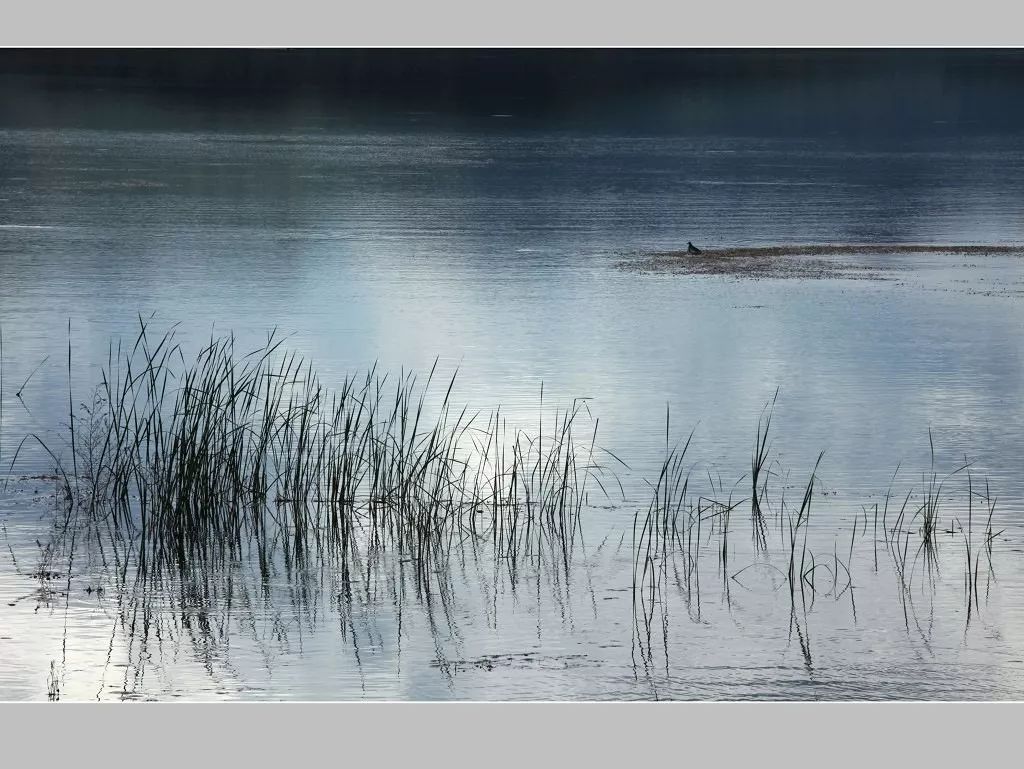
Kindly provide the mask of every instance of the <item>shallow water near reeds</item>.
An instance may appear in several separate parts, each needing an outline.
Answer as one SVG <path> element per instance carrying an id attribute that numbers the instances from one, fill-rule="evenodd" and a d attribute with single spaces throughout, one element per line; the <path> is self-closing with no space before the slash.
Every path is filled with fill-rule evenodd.
<path id="1" fill-rule="evenodd" d="M 1024 694 L 1024 480 L 1019 473 L 1024 412 L 1024 273 L 1018 254 L 873 252 L 834 257 L 859 269 L 824 276 L 697 274 L 622 269 L 622 262 L 695 244 L 714 248 L 841 243 L 1014 245 L 1024 243 L 1024 144 L 1019 139 L 937 136 L 913 141 L 596 135 L 510 128 L 507 119 L 456 130 L 408 125 L 364 132 L 309 121 L 289 131 L 146 131 L 5 129 L 0 132 L 0 323 L 4 335 L 0 464 L 8 486 L 0 497 L 0 699 L 907 699 L 1020 699 Z M 361 546 L 347 572 L 332 557 L 295 559 L 286 541 L 261 552 L 251 541 L 209 565 L 152 575 L 118 567 L 103 536 L 67 542 L 64 480 L 32 439 L 9 467 L 22 437 L 35 433 L 71 466 L 68 438 L 69 318 L 73 403 L 90 402 L 114 343 L 134 344 L 142 314 L 156 339 L 172 326 L 189 361 L 209 339 L 233 332 L 241 354 L 262 344 L 273 326 L 330 389 L 374 366 L 392 382 L 411 370 L 423 381 L 438 359 L 431 391 L 441 398 L 457 368 L 451 403 L 536 433 L 579 398 L 588 398 L 578 437 L 610 450 L 618 482 L 589 487 L 569 556 L 551 538 L 512 565 L 490 537 L 461 533 L 426 569 L 399 549 Z M 693 505 L 735 502 L 723 564 L 720 507 L 677 520 L 681 533 L 660 556 L 643 527 L 666 452 L 666 406 L 670 406 L 669 446 L 694 434 L 685 456 Z M 758 422 L 775 392 L 763 549 L 754 542 L 749 473 Z M 807 532 L 814 563 L 786 582 L 793 521 L 821 450 Z M 940 480 L 966 463 L 942 488 L 935 539 L 922 550 L 921 519 L 911 520 L 934 472 Z"/>

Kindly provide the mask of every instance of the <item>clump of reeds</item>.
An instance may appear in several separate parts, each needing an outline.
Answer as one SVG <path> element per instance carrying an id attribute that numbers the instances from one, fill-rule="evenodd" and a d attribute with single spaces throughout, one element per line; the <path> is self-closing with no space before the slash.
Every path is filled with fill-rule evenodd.
<path id="1" fill-rule="evenodd" d="M 70 340 L 68 366 L 70 464 L 34 435 L 56 464 L 62 490 L 55 527 L 69 561 L 84 542 L 125 582 L 130 571 L 141 585 L 159 585 L 166 578 L 199 594 L 220 589 L 210 575 L 231 572 L 239 562 L 254 563 L 265 586 L 279 564 L 300 584 L 307 567 L 330 563 L 341 582 L 337 595 L 350 619 L 356 574 L 368 584 L 371 572 L 393 555 L 401 572 L 410 564 L 417 595 L 439 594 L 444 607 L 450 599 L 449 564 L 488 546 L 493 563 L 505 565 L 514 583 L 522 566 L 551 569 L 568 586 L 576 555 L 583 550 L 583 517 L 593 491 L 607 497 L 623 461 L 597 446 L 597 424 L 585 399 L 545 412 L 543 387 L 536 430 L 511 424 L 500 408 L 485 415 L 454 404 L 455 374 L 436 392 L 437 363 L 423 380 L 403 371 L 396 378 L 372 368 L 330 387 L 321 381 L 311 363 L 288 351 L 274 331 L 254 349 L 240 351 L 233 335 L 211 339 L 189 358 L 171 330 L 156 337 L 140 317 L 139 332 L 130 346 L 110 345 L 100 384 L 90 399 L 73 409 Z M 708 474 L 706 489 L 688 461 L 693 435 L 673 444 L 669 409 L 665 411 L 664 457 L 650 486 L 650 502 L 633 515 L 633 641 L 646 667 L 653 663 L 655 630 L 660 629 L 667 668 L 672 593 L 680 594 L 691 619 L 701 622 L 701 559 L 715 558 L 727 604 L 730 584 L 752 565 L 733 567 L 738 551 L 730 539 L 731 513 L 748 500 L 732 498 L 746 476 L 730 487 Z M 753 558 L 763 574 L 777 574 L 789 589 L 792 614 L 806 662 L 810 664 L 809 636 L 796 617 L 797 597 L 805 615 L 817 596 L 853 597 L 852 562 L 860 517 L 854 519 L 845 562 L 834 538 L 824 558 L 811 535 L 812 508 L 823 453 L 818 455 L 797 507 L 786 503 L 785 490 L 768 504 L 769 478 L 782 471 L 772 456 L 770 434 L 775 398 L 758 419 L 750 475 Z M 930 434 L 932 461 L 919 495 L 909 489 L 891 526 L 889 513 L 895 472 L 881 510 L 874 504 L 873 553 L 877 572 L 879 529 L 895 569 L 908 628 L 915 571 L 920 556 L 929 579 L 936 573 L 941 514 L 949 503 L 944 484 L 969 464 L 940 479 Z M 966 553 L 964 586 L 969 618 L 980 609 L 981 556 L 992 569 L 994 498 L 976 488 L 968 470 L 968 503 L 949 526 L 960 525 Z M 979 499 L 987 516 L 980 548 L 973 529 Z M 182 593 L 178 605 L 183 613 L 197 600 Z M 47 571 L 58 549 L 46 546 Z M 864 510 L 861 537 L 867 532 L 868 510 Z"/>
<path id="2" fill-rule="evenodd" d="M 581 438 L 579 423 L 590 416 L 585 400 L 577 400 L 545 425 L 543 412 L 536 433 L 509 427 L 498 411 L 486 417 L 452 405 L 454 374 L 440 398 L 432 397 L 436 363 L 423 384 L 405 372 L 393 380 L 373 368 L 330 389 L 320 381 L 311 363 L 282 349 L 282 339 L 272 332 L 261 346 L 240 353 L 233 335 L 211 339 L 188 361 L 172 330 L 154 338 L 143 319 L 131 348 L 110 347 L 99 390 L 71 416 L 72 472 L 68 504 L 109 541 L 112 550 L 128 542 L 130 558 L 145 570 L 205 568 L 230 561 L 249 546 L 280 546 L 287 563 L 335 558 L 345 574 L 356 550 L 392 548 L 411 559 L 426 588 L 432 565 L 467 537 L 491 541 L 500 555 L 514 565 L 521 559 L 551 555 L 567 572 L 582 533 L 580 518 L 593 482 L 602 494 L 613 471 L 595 457 L 597 424 Z"/>
<path id="3" fill-rule="evenodd" d="M 688 594 L 692 595 L 692 580 L 696 572 L 695 553 L 692 536 L 694 520 L 687 502 L 689 476 L 684 463 L 693 433 L 681 447 L 670 445 L 670 410 L 666 409 L 665 429 L 666 451 L 658 477 L 651 486 L 653 497 L 641 522 L 639 510 L 633 519 L 633 548 L 634 552 L 633 587 L 634 642 L 639 644 L 639 651 L 645 663 L 654 661 L 651 641 L 655 607 L 662 606 L 662 632 L 667 632 L 668 618 L 665 602 L 659 599 L 667 584 L 669 562 L 678 552 L 681 556 Z M 680 513 L 687 515 L 680 528 Z M 699 525 L 699 513 L 695 518 Z M 697 546 L 698 551 L 700 540 L 698 535 Z"/>
<path id="4" fill-rule="evenodd" d="M 710 497 L 692 488 L 690 466 L 684 461 L 693 437 L 673 447 L 669 442 L 666 416 L 666 453 L 656 481 L 651 484 L 651 500 L 645 513 L 638 510 L 633 519 L 633 647 L 647 669 L 654 660 L 656 629 L 659 624 L 667 667 L 671 585 L 688 608 L 697 607 L 690 617 L 699 622 L 701 598 L 700 565 L 702 553 L 716 553 L 721 572 L 730 576 L 723 584 L 722 599 L 730 603 L 729 580 L 737 582 L 747 572 L 781 576 L 791 600 L 791 630 L 797 633 L 806 665 L 811 665 L 806 618 L 817 597 L 830 597 L 836 601 L 847 595 L 856 621 L 853 568 L 856 540 L 869 532 L 869 509 L 855 516 L 841 558 L 839 540 L 834 535 L 826 557 L 815 546 L 828 536 L 828 529 L 818 524 L 812 537 L 812 515 L 824 451 L 816 459 L 797 506 L 788 504 L 783 493 L 773 506 L 779 522 L 778 538 L 771 537 L 765 514 L 767 493 L 766 468 L 773 464 L 767 436 L 771 413 L 770 408 L 758 423 L 752 469 L 758 480 L 752 483 L 753 562 L 730 571 L 729 519 L 731 511 L 746 500 L 734 501 L 731 493 L 726 497 L 724 484 L 708 475 Z M 893 522 L 889 521 L 890 503 L 899 468 L 894 474 L 882 505 L 873 505 L 872 550 L 874 569 L 878 569 L 879 532 L 892 561 L 908 630 L 914 613 L 913 582 L 920 561 L 930 597 L 938 570 L 937 545 L 942 505 L 951 503 L 946 488 L 949 479 L 971 466 L 967 461 L 944 477 L 937 472 L 933 444 L 929 433 L 932 460 L 920 494 L 909 488 Z M 960 526 L 966 553 L 964 585 L 968 622 L 980 609 L 982 589 L 980 583 L 982 554 L 988 557 L 988 579 L 992 579 L 992 543 L 1003 531 L 993 531 L 994 503 L 986 481 L 984 492 L 978 491 L 968 471 L 967 499 L 961 509 L 967 523 Z M 975 506 L 980 498 L 987 516 L 980 548 L 975 537 Z"/>

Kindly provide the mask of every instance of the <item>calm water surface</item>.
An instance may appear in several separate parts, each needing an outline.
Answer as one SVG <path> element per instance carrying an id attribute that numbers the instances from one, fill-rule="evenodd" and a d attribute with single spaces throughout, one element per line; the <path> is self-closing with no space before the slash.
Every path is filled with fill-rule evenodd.
<path id="1" fill-rule="evenodd" d="M 1024 243 L 1024 142 L 1017 139 L 940 137 L 911 141 L 620 136 L 519 131 L 496 119 L 489 130 L 336 132 L 313 125 L 286 133 L 0 130 L 0 298 L 4 386 L 0 462 L 6 475 L 18 441 L 29 432 L 55 440 L 67 413 L 67 335 L 71 319 L 73 387 L 79 400 L 98 382 L 111 338 L 133 339 L 140 312 L 161 329 L 179 322 L 178 337 L 194 349 L 218 329 L 253 343 L 278 326 L 329 382 L 378 362 L 384 370 L 459 370 L 455 400 L 532 421 L 543 383 L 546 407 L 589 396 L 602 443 L 628 463 L 622 496 L 585 513 L 590 549 L 567 581 L 538 570 L 514 582 L 485 558 L 448 565 L 452 600 L 428 602 L 406 591 L 400 563 L 383 563 L 344 601 L 330 572 L 282 573 L 258 591 L 250 564 L 238 563 L 233 594 L 170 589 L 145 598 L 112 584 L 98 596 L 91 564 L 81 564 L 48 602 L 39 599 L 34 571 L 53 507 L 53 482 L 31 479 L 53 464 L 27 447 L 0 502 L 5 541 L 0 576 L 0 698 L 43 699 L 55 680 L 62 699 L 174 698 L 416 699 L 767 698 L 1021 698 L 1024 694 L 1024 481 L 1019 474 L 1024 422 L 1024 277 L 1018 256 L 864 255 L 885 280 L 803 280 L 637 274 L 615 266 L 642 250 L 788 243 Z M 755 570 L 723 583 L 711 556 L 699 609 L 676 602 L 655 670 L 633 664 L 630 529 L 663 450 L 666 403 L 678 438 L 694 427 L 693 460 L 732 482 L 748 470 L 757 416 L 778 387 L 773 449 L 801 486 L 822 449 L 821 541 L 846 549 L 855 517 L 883 494 L 899 462 L 908 489 L 929 466 L 929 428 L 943 472 L 966 456 L 998 497 L 992 579 L 983 576 L 984 604 L 968 626 L 963 605 L 961 540 L 944 544 L 943 568 L 908 618 L 883 550 L 875 572 L 871 532 L 857 534 L 852 593 L 818 600 L 793 629 L 789 593 Z M 740 549 L 735 570 L 754 561 Z"/>

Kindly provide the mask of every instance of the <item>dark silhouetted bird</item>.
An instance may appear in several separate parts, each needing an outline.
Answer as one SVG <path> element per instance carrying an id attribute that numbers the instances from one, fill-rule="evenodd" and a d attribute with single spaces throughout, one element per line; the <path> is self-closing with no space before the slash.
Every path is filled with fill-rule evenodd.
<path id="1" fill-rule="evenodd" d="M 687 253 L 693 255 L 698 255 L 702 254 L 702 250 L 693 245 L 693 243 L 688 241 Z"/>

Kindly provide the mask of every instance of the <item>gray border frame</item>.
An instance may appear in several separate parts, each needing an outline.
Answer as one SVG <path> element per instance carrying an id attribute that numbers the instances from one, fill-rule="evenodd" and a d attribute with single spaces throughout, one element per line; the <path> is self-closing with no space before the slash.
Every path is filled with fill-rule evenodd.
<path id="1" fill-rule="evenodd" d="M 993 760 L 997 766 L 1014 765 L 1007 757 L 1020 752 L 1015 733 L 1022 711 L 1018 705 L 862 704 L 451 704 L 410 704 L 116 705 L 55 706 L 47 704 L 0 707 L 5 765 L 22 766 L 43 761 L 49 765 L 136 764 L 148 767 L 199 765 L 299 767 L 307 762 L 319 765 L 517 767 L 675 765 L 732 766 L 758 765 L 868 767 L 880 761 L 880 766 L 969 766 Z"/>
<path id="2" fill-rule="evenodd" d="M 870 760 L 961 766 L 1019 752 L 1015 729 L 1024 711 L 1020 704 L 544 704 L 334 704 L 134 705 L 63 705 L 38 704 L 0 705 L 0 732 L 6 766 L 20 766 L 32 762 L 85 764 L 135 762 L 150 766 L 281 764 L 295 766 L 305 762 L 466 765 L 630 765 L 635 763 L 708 761 L 713 765 L 764 764 L 862 766 Z M 0 46 L 741 46 L 1011 46 L 1024 44 L 1023 6 L 985 0 L 950 7 L 920 0 L 725 2 L 670 6 L 662 0 L 634 0 L 611 7 L 575 0 L 400 2 L 376 0 L 358 5 L 291 0 L 287 3 L 193 0 L 159 3 L 98 0 L 91 2 L 7 3 L 0 26 Z"/>
<path id="3" fill-rule="evenodd" d="M 704 0 L 697 2 L 573 0 L 364 0 L 357 2 L 290 0 L 286 3 L 269 0 L 180 0 L 165 2 L 120 0 L 62 1 L 41 3 L 5 3 L 0 31 L 0 46 L 476 46 L 1008 46 L 1024 44 L 1022 5 L 998 0 L 973 0 L 969 3 L 934 0 Z"/>

